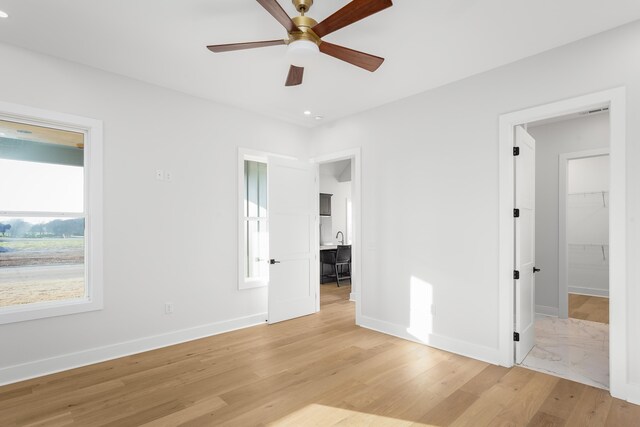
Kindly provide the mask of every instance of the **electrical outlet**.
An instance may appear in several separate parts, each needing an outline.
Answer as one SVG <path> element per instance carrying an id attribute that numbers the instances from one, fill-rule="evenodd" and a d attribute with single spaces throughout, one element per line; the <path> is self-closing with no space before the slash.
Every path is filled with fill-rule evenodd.
<path id="1" fill-rule="evenodd" d="M 173 303 L 165 303 L 165 314 L 172 314 L 174 311 L 174 307 Z"/>
<path id="2" fill-rule="evenodd" d="M 164 175 L 164 177 L 165 181 L 170 182 L 172 181 L 172 172 L 168 171 L 166 171 Z"/>
<path id="3" fill-rule="evenodd" d="M 161 181 L 165 179 L 165 175 L 163 170 L 158 169 L 157 171 L 156 169 L 156 179 Z"/>

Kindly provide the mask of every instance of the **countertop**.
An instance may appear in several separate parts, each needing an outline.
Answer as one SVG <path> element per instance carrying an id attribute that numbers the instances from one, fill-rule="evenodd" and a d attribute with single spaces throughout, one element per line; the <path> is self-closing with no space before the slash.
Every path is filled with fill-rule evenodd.
<path id="1" fill-rule="evenodd" d="M 339 244 L 324 244 L 326 245 L 321 245 L 320 248 L 321 252 L 323 250 L 336 250 L 338 245 Z M 351 245 L 346 245 L 349 246 Z"/>

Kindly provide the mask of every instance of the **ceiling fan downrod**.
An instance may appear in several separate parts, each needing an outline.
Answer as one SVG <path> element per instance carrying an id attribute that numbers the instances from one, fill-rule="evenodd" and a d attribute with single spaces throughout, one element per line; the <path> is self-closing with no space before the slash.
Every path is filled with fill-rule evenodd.
<path id="1" fill-rule="evenodd" d="M 305 13 L 307 13 L 313 4 L 313 0 L 292 0 L 293 5 L 295 6 L 296 10 L 304 16 Z"/>

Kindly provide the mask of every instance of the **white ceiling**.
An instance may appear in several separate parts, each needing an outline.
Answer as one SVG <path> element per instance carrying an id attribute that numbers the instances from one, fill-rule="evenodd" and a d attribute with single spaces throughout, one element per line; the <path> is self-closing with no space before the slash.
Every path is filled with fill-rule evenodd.
<path id="1" fill-rule="evenodd" d="M 330 42 L 385 57 L 387 61 L 373 74 L 325 55 L 315 68 L 306 70 L 303 86 L 286 88 L 284 83 L 289 66 L 286 62 L 284 46 L 217 54 L 207 51 L 205 45 L 286 38 L 285 30 L 255 0 L 0 0 L 0 8 L 11 15 L 0 22 L 0 41 L 85 64 L 233 106 L 308 126 L 321 123 L 301 114 L 306 108 L 330 121 L 464 78 L 603 31 L 640 18 L 640 0 L 395 0 L 395 6 L 325 37 Z M 309 15 L 319 21 L 346 4 L 348 0 L 316 0 Z M 289 0 L 280 0 L 281 5 L 293 16 L 294 9 Z"/>
<path id="2" fill-rule="evenodd" d="M 319 173 L 322 175 L 329 175 L 333 177 L 337 180 L 341 182 L 341 178 L 346 169 L 351 167 L 351 159 L 342 160 L 333 162 L 320 164 L 319 169 Z M 350 172 L 348 176 L 350 181 L 351 176 Z"/>

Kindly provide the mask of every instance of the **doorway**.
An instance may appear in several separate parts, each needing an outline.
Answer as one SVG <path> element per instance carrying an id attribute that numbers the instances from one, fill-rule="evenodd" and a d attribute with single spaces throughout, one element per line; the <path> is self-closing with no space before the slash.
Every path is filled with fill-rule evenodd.
<path id="1" fill-rule="evenodd" d="M 321 309 L 320 299 L 326 303 L 336 299 L 347 299 L 354 302 L 356 307 L 356 325 L 360 319 L 361 262 L 361 240 L 360 175 L 361 165 L 360 149 L 356 148 L 317 157 L 312 160 L 319 166 L 316 182 L 316 191 L 318 211 L 316 233 L 316 252 L 318 256 L 318 273 L 316 277 L 319 296 L 317 311 Z M 339 263 L 338 267 L 339 287 L 336 277 L 336 259 Z M 338 253 L 341 247 L 343 256 Z"/>
<path id="2" fill-rule="evenodd" d="M 609 221 L 609 262 L 610 304 L 611 308 L 609 357 L 610 373 L 610 392 L 615 397 L 627 400 L 627 316 L 625 303 L 627 291 L 626 276 L 626 192 L 625 151 L 626 147 L 625 128 L 626 115 L 625 88 L 619 88 L 570 99 L 502 115 L 500 119 L 499 149 L 499 227 L 500 231 L 499 244 L 500 333 L 499 344 L 502 366 L 513 366 L 515 362 L 516 338 L 514 327 L 517 317 L 522 315 L 522 307 L 516 307 L 516 296 L 519 291 L 514 278 L 514 263 L 516 252 L 514 244 L 516 231 L 514 225 L 515 187 L 514 148 L 516 128 L 528 123 L 605 107 L 610 109 L 610 166 Z M 531 309 L 530 316 L 535 316 L 535 304 L 530 304 Z"/>
<path id="3" fill-rule="evenodd" d="M 559 299 L 558 317 L 565 319 L 571 317 L 608 323 L 608 299 L 604 308 L 601 298 L 609 298 L 609 229 L 608 225 L 610 197 L 609 186 L 610 163 L 608 147 L 563 154 L 559 156 L 559 211 L 558 216 L 559 242 L 558 247 L 559 263 L 558 267 Z M 592 296 L 597 298 L 577 298 L 570 295 Z M 580 176 L 586 172 L 589 176 Z"/>
<path id="4" fill-rule="evenodd" d="M 535 216 L 533 253 L 536 269 L 535 278 L 532 279 L 534 308 L 532 343 L 530 347 L 516 341 L 516 348 L 525 353 L 518 356 L 516 362 L 525 367 L 600 388 L 609 389 L 609 329 L 608 325 L 609 251 L 608 207 L 609 203 L 609 115 L 606 107 L 527 124 L 525 132 L 535 141 Z M 520 184 L 521 175 L 516 169 L 516 189 Z M 516 190 L 516 205 L 521 208 L 521 203 Z M 517 287 L 524 286 L 521 280 L 516 282 Z"/>
<path id="5" fill-rule="evenodd" d="M 352 260 L 353 227 L 352 208 L 353 181 L 352 176 L 352 160 L 348 158 L 319 164 L 318 171 L 319 203 L 319 228 L 318 232 L 320 245 L 319 258 L 319 272 L 321 308 L 324 303 L 330 300 L 341 299 L 350 300 Z"/>
<path id="6" fill-rule="evenodd" d="M 359 148 L 326 155 L 305 162 L 292 157 L 239 147 L 238 154 L 238 285 L 239 291 L 263 288 L 267 310 L 266 322 L 275 323 L 311 314 L 320 311 L 320 273 L 318 268 L 320 246 L 319 225 L 319 165 L 333 162 L 348 161 L 351 187 L 350 203 L 345 203 L 345 237 L 351 241 L 352 252 L 350 289 L 343 288 L 340 292 L 347 290 L 348 300 L 355 302 L 356 320 L 358 324 L 361 315 L 359 303 L 361 252 L 360 247 L 361 225 L 360 216 L 360 185 L 361 168 Z"/>

